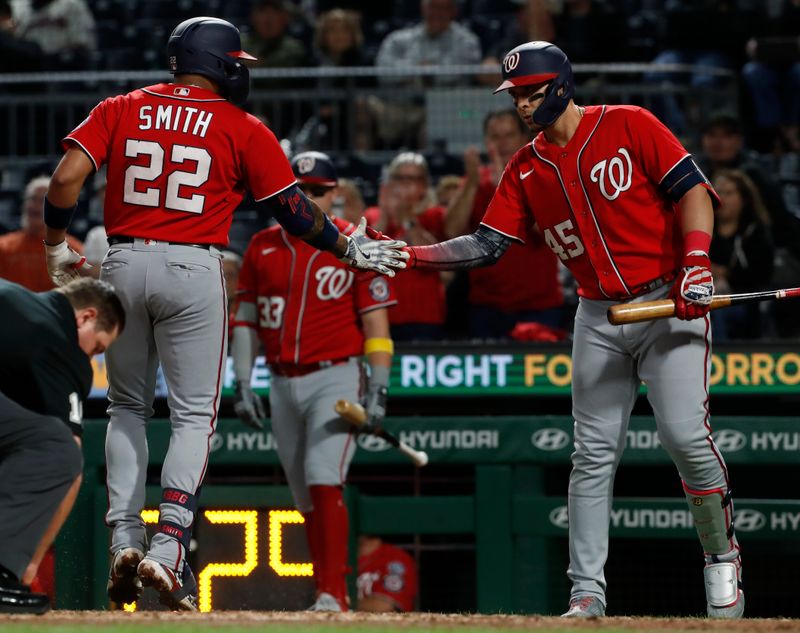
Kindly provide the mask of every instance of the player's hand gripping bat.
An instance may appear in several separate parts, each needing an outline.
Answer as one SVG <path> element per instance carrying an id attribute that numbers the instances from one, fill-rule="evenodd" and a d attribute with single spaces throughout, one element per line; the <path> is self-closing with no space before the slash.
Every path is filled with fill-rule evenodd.
<path id="1" fill-rule="evenodd" d="M 675 316 L 675 305 L 672 299 L 636 303 L 621 303 L 610 307 L 607 314 L 609 322 L 613 325 L 621 325 L 671 317 Z M 787 289 L 726 295 L 717 295 L 713 297 L 710 306 L 711 310 L 723 308 L 727 306 L 758 302 L 766 300 L 780 300 L 789 298 L 800 297 L 800 287 Z"/>
<path id="2" fill-rule="evenodd" d="M 334 407 L 335 412 L 355 427 L 360 428 L 366 423 L 367 419 L 366 411 L 360 404 L 351 402 L 347 400 L 338 400 Z M 374 434 L 383 439 L 404 454 L 418 467 L 425 466 L 428 462 L 428 457 L 425 452 L 415 450 L 384 429 L 381 429 Z"/>

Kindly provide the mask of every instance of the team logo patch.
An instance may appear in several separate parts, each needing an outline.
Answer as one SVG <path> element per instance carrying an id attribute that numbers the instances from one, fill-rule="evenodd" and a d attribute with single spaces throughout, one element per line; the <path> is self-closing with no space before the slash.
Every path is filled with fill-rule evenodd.
<path id="1" fill-rule="evenodd" d="M 518 52 L 507 55 L 503 61 L 503 66 L 506 73 L 510 73 L 512 71 L 517 68 L 520 58 L 520 54 Z"/>
<path id="2" fill-rule="evenodd" d="M 186 97 L 190 95 L 190 89 L 185 87 L 178 87 L 174 89 L 174 94 L 175 96 L 179 96 Z"/>
<path id="3" fill-rule="evenodd" d="M 386 301 L 389 297 L 389 287 L 385 278 L 381 277 L 376 277 L 369 283 L 369 292 L 372 299 L 377 302 L 381 302 Z"/>
<path id="4" fill-rule="evenodd" d="M 398 592 L 402 590 L 404 586 L 404 578 L 399 575 L 387 575 L 384 579 L 383 583 L 385 588 L 389 591 L 394 592 Z"/>
<path id="5" fill-rule="evenodd" d="M 406 570 L 405 566 L 402 562 L 398 561 L 393 561 L 388 563 L 387 569 L 390 574 L 404 574 Z"/>
<path id="6" fill-rule="evenodd" d="M 619 148 L 616 152 L 620 155 L 595 163 L 590 172 L 591 181 L 599 184 L 601 194 L 610 201 L 616 200 L 621 193 L 630 189 L 632 180 L 632 162 L 629 152 L 624 148 Z"/>
<path id="7" fill-rule="evenodd" d="M 298 160 L 297 164 L 297 168 L 300 174 L 306 174 L 312 172 L 315 166 L 316 160 L 313 156 L 307 156 L 309 157 L 304 157 Z"/>

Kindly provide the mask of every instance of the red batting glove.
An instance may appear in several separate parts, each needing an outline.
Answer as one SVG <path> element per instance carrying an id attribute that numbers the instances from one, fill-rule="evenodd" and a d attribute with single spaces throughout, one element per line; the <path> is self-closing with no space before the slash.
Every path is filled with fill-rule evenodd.
<path id="1" fill-rule="evenodd" d="M 683 320 L 691 320 L 705 316 L 710 309 L 710 304 L 714 294 L 714 284 L 708 254 L 701 251 L 693 251 L 683 257 L 682 268 L 672 290 L 671 297 L 675 302 L 676 318 Z"/>
<path id="2" fill-rule="evenodd" d="M 406 262 L 406 268 L 408 269 L 415 268 L 417 263 L 417 259 L 416 254 L 413 247 L 407 246 L 401 249 L 409 254 L 409 258 Z"/>

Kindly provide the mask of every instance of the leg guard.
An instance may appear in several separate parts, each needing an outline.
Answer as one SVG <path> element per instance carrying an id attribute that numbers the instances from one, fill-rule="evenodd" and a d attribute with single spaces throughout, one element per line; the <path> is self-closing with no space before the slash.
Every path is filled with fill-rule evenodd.
<path id="1" fill-rule="evenodd" d="M 683 485 L 687 500 L 701 544 L 706 555 L 724 555 L 738 548 L 733 526 L 733 505 L 730 490 L 719 488 L 703 491 L 692 490 L 683 481 Z"/>

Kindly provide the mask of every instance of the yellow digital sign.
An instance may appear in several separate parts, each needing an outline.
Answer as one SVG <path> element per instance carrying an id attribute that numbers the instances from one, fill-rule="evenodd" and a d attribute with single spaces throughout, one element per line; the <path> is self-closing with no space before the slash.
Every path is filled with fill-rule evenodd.
<path id="1" fill-rule="evenodd" d="M 217 510 L 207 509 L 202 511 L 202 515 L 210 524 L 225 525 L 243 525 L 243 552 L 244 560 L 239 562 L 208 562 L 197 575 L 198 585 L 198 607 L 201 612 L 213 611 L 213 579 L 228 577 L 247 577 L 258 567 L 259 556 L 258 510 L 241 509 L 237 510 Z M 285 552 L 283 526 L 289 524 L 304 524 L 304 518 L 297 510 L 269 510 L 268 515 L 268 555 L 269 565 L 278 576 L 285 577 L 313 576 L 313 565 L 309 562 L 289 562 L 282 560 Z M 154 524 L 158 522 L 159 510 L 147 509 L 142 511 L 141 515 L 145 524 Z M 122 605 L 126 612 L 134 612 L 137 607 L 136 603 Z"/>

